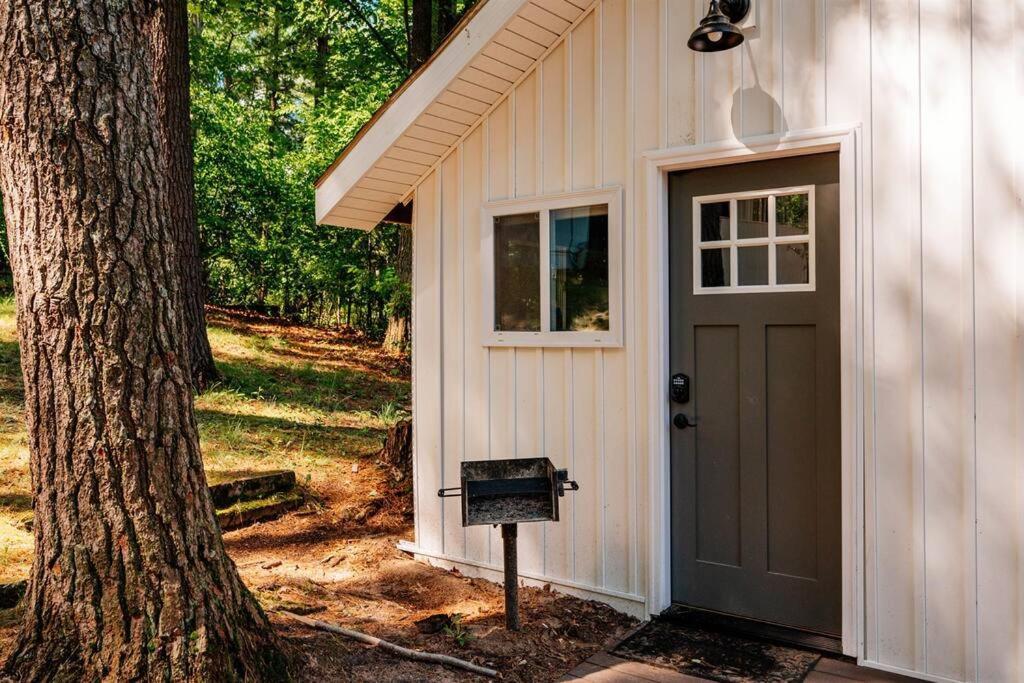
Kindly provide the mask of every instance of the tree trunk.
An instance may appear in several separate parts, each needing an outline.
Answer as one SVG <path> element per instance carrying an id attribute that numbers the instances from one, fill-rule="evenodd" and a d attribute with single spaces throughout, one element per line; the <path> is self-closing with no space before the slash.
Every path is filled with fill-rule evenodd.
<path id="1" fill-rule="evenodd" d="M 437 37 L 435 41 L 435 46 L 440 44 L 457 23 L 459 17 L 456 8 L 456 4 L 455 0 L 439 0 L 438 11 L 438 26 Z"/>
<path id="2" fill-rule="evenodd" d="M 193 144 L 190 117 L 190 79 L 187 4 L 185 0 L 162 0 L 157 13 L 159 28 L 153 32 L 157 108 L 161 121 L 161 151 L 167 162 L 167 184 L 171 229 L 176 236 L 182 284 L 182 313 L 188 349 L 190 375 L 194 390 L 199 394 L 219 377 L 208 338 L 204 305 L 204 289 L 194 193 L 194 171 Z"/>
<path id="3" fill-rule="evenodd" d="M 398 422 L 388 429 L 384 446 L 379 455 L 380 461 L 389 468 L 396 482 L 412 479 L 412 432 L 413 428 L 411 420 L 406 419 Z"/>
<path id="4" fill-rule="evenodd" d="M 154 91 L 153 32 L 159 29 L 154 5 L 144 0 L 27 0 L 0 3 L 0 186 L 7 212 L 25 392 L 35 516 L 35 551 L 21 632 L 2 673 L 16 680 L 277 680 L 288 674 L 266 616 L 241 581 L 224 548 L 205 481 L 189 380 L 176 235 Z"/>
<path id="5" fill-rule="evenodd" d="M 392 353 L 406 353 L 409 347 L 411 327 L 410 322 L 411 306 L 412 247 L 413 243 L 412 230 L 409 226 L 399 226 L 399 238 L 395 268 L 399 283 L 398 289 L 394 294 L 391 302 L 389 319 L 383 348 Z"/>
<path id="6" fill-rule="evenodd" d="M 327 90 L 327 66 L 330 53 L 329 37 L 325 35 L 316 37 L 315 61 L 313 70 L 314 76 L 314 107 L 319 107 Z"/>
<path id="7" fill-rule="evenodd" d="M 412 15 L 411 40 L 409 53 L 410 69 L 415 69 L 428 59 L 432 51 L 433 25 L 433 0 L 412 0 Z"/>

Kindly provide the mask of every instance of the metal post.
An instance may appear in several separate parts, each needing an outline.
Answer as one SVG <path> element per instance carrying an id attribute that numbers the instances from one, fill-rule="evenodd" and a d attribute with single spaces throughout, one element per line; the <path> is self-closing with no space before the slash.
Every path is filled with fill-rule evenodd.
<path id="1" fill-rule="evenodd" d="M 506 628 L 510 631 L 518 631 L 520 627 L 518 604 L 517 539 L 517 524 L 501 524 L 503 544 L 505 605 Z"/>

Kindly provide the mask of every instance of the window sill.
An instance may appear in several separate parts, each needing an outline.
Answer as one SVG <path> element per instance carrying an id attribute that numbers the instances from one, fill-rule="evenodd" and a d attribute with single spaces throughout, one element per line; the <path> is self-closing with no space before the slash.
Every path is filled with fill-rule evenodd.
<path id="1" fill-rule="evenodd" d="M 611 332 L 488 332 L 484 337 L 482 346 L 495 348 L 504 347 L 542 348 L 619 348 L 623 346 L 621 335 Z"/>

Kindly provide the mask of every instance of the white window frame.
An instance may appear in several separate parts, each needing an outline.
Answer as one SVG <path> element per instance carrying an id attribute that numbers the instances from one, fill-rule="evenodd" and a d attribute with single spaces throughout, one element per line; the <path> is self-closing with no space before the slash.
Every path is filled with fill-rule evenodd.
<path id="1" fill-rule="evenodd" d="M 483 346 L 562 347 L 618 347 L 622 345 L 623 248 L 622 241 L 622 186 L 616 186 L 576 192 L 490 202 L 483 205 L 481 211 L 481 245 L 483 288 Z M 552 331 L 550 316 L 550 211 L 589 206 L 603 204 L 608 206 L 609 331 Z M 541 331 L 503 331 L 494 329 L 495 310 L 494 249 L 494 221 L 496 217 L 537 212 L 539 214 L 540 246 L 540 299 Z"/>
<path id="2" fill-rule="evenodd" d="M 700 196 L 693 198 L 692 238 L 693 280 L 693 293 L 697 295 L 717 294 L 796 292 L 816 291 L 815 189 L 814 185 L 798 186 Z M 776 231 L 776 197 L 794 194 L 808 194 L 808 235 L 777 236 Z M 808 283 L 795 284 L 776 284 L 776 245 L 808 243 L 809 261 Z M 768 198 L 768 236 L 761 238 L 738 238 L 738 200 Z M 738 285 L 738 247 L 768 246 L 768 285 Z M 700 238 L 701 204 L 730 201 L 730 239 L 703 242 Z M 702 287 L 701 249 L 715 249 L 730 248 L 730 286 Z"/>

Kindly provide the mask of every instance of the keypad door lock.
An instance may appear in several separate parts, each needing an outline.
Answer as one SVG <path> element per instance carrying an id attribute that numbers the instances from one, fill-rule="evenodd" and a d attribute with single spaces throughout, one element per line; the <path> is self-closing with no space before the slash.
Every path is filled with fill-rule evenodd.
<path id="1" fill-rule="evenodd" d="M 672 375 L 670 388 L 671 400 L 675 403 L 684 404 L 690 402 L 690 379 L 687 374 L 680 373 Z"/>

